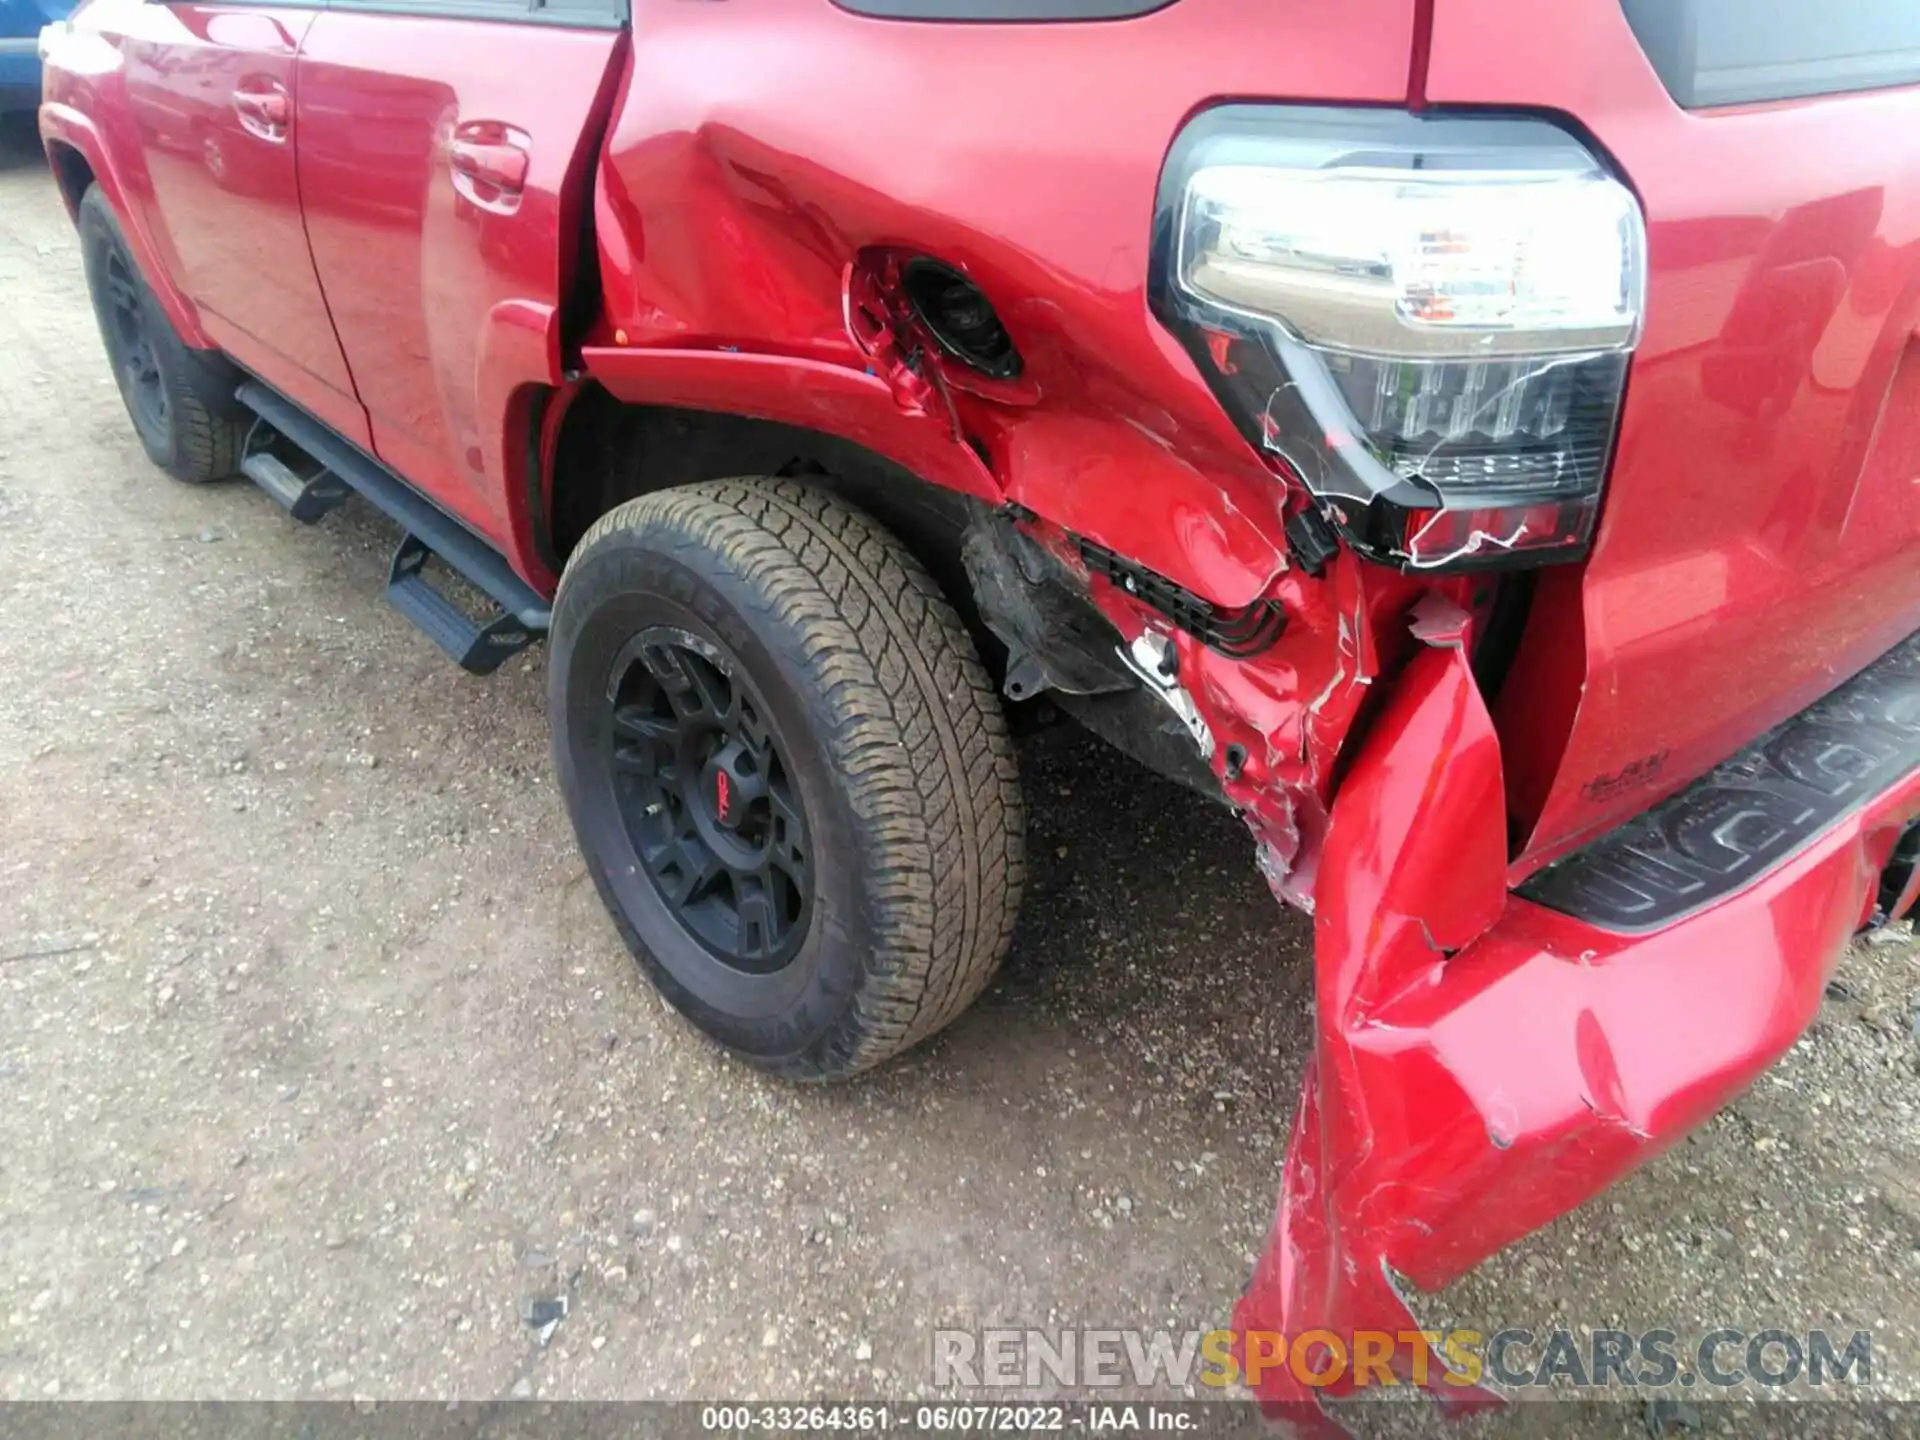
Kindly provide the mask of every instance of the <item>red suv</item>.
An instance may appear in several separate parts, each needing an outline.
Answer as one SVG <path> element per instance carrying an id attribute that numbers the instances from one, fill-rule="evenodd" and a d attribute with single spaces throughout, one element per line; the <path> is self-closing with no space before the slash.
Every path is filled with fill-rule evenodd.
<path id="1" fill-rule="evenodd" d="M 690 1020 L 750 1062 L 798 1079 L 846 1076 L 933 1034 L 980 992 L 1006 947 L 1022 882 L 1021 802 L 1005 711 L 1044 696 L 1135 756 L 1232 806 L 1275 893 L 1315 914 L 1318 1023 L 1275 1230 L 1238 1322 L 1276 1331 L 1409 1327 L 1403 1293 L 1441 1285 L 1698 1124 L 1793 1042 L 1850 934 L 1911 906 L 1920 877 L 1920 163 L 1920 7 L 1895 0 L 1477 0 L 659 0 L 93 0 L 50 34 L 41 132 L 79 229 L 102 334 L 135 426 L 157 465 L 192 483 L 245 474 L 308 522 L 356 491 L 402 523 L 389 598 L 474 673 L 545 635 L 558 775 L 599 892 L 645 973 Z M 1306 1393 L 1269 1370 L 1269 1399 Z"/>

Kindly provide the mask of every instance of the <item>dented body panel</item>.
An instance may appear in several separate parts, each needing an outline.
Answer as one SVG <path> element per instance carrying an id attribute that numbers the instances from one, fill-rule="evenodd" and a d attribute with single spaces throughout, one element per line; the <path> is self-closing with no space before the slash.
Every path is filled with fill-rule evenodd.
<path id="1" fill-rule="evenodd" d="M 1243 819 L 1275 894 L 1315 914 L 1317 1030 L 1273 1237 L 1236 1319 L 1243 1329 L 1413 1328 L 1397 1286 L 1442 1286 L 1508 1242 L 1580 1202 L 1711 1114 L 1798 1035 L 1920 792 L 1905 780 L 1718 908 L 1643 938 L 1614 935 L 1511 894 L 1513 882 L 1697 776 L 1920 626 L 1920 516 L 1900 458 L 1912 448 L 1910 339 L 1920 314 L 1920 174 L 1894 176 L 1878 151 L 1813 165 L 1810 152 L 1909 117 L 1920 95 L 1848 96 L 1830 113 L 1688 118 L 1662 92 L 1612 0 L 1573 5 L 1590 45 L 1567 45 L 1559 11 L 1481 0 L 1435 5 L 1431 66 L 1417 67 L 1412 9 L 1380 3 L 1344 22 L 1368 44 L 1323 53 L 1304 40 L 1329 11 L 1189 0 L 1120 27 L 949 27 L 937 66 L 915 65 L 923 32 L 768 6 L 769 24 L 744 37 L 711 7 L 641 6 L 652 25 L 608 140 L 597 205 L 607 302 L 587 366 L 624 400 L 729 409 L 851 436 L 914 472 L 999 506 L 1083 582 L 1127 661 L 1194 744 Z M 1592 563 L 1542 573 L 1525 635 L 1491 705 L 1474 674 L 1487 590 L 1467 577 L 1400 573 L 1341 551 L 1316 575 L 1291 556 L 1284 523 L 1301 508 L 1307 451 L 1287 443 L 1281 406 L 1267 456 L 1236 433 L 1190 358 L 1148 311 L 1148 206 L 1167 146 L 1188 116 L 1220 97 L 1402 101 L 1410 81 L 1434 104 L 1497 101 L 1570 114 L 1609 148 L 1648 206 L 1653 286 Z M 891 255 L 939 254 L 989 293 L 1027 364 L 1016 381 L 902 365 L 906 346 L 864 343 L 859 307 L 884 291 Z M 1224 608 L 1277 600 L 1287 626 L 1259 656 L 1224 656 L 1083 562 L 1087 540 Z M 1465 527 L 1456 547 L 1496 551 L 1512 537 Z M 1310 1393 L 1274 1370 L 1261 1395 L 1296 1402 Z M 1760 160 L 1784 141 L 1809 160 L 1786 171 Z M 1519 25 L 1524 44 L 1485 48 L 1472 37 Z M 985 111 L 967 99 L 987 74 L 1004 78 Z M 719 369 L 752 364 L 756 383 L 736 386 Z M 704 78 L 724 47 L 728 84 Z"/>
<path id="2" fill-rule="evenodd" d="M 1496 739 L 1457 651 L 1431 649 L 1414 661 L 1336 801 L 1317 900 L 1317 1042 L 1289 1152 L 1274 1235 L 1235 1317 L 1241 1330 L 1295 1334 L 1306 1328 L 1419 1330 L 1400 1287 L 1440 1288 L 1523 1234 L 1574 1207 L 1708 1118 L 1793 1043 L 1817 1012 L 1824 984 L 1850 937 L 1874 917 L 1877 885 L 1920 807 L 1920 655 L 1910 643 L 1740 765 L 1753 797 L 1786 790 L 1841 794 L 1874 763 L 1899 777 L 1885 788 L 1849 794 L 1849 814 L 1732 897 L 1649 933 L 1622 935 L 1507 893 L 1487 866 L 1504 845 L 1489 834 L 1499 783 Z M 1262 1398 L 1292 1404 L 1314 1393 L 1280 1368 L 1268 1370 Z M 1764 806 L 1720 814 L 1723 839 Z M 1429 1382 L 1455 1396 L 1436 1353 Z M 1911 904 L 1911 882 L 1892 904 Z"/>
<path id="3" fill-rule="evenodd" d="M 1032 515 L 1032 531 L 1084 572 L 1073 545 L 1088 539 L 1224 608 L 1278 600 L 1289 621 L 1277 644 L 1253 661 L 1229 661 L 1177 632 L 1182 685 L 1209 718 L 1225 793 L 1248 817 L 1273 873 L 1294 889 L 1324 820 L 1338 747 L 1382 661 L 1375 637 L 1424 587 L 1343 554 L 1317 582 L 1289 565 L 1284 525 L 1291 494 L 1234 429 L 1186 354 L 1145 306 L 1152 201 L 1167 143 L 1186 117 L 1223 92 L 1394 101 L 1404 98 L 1414 15 L 1412 0 L 1369 0 L 1365 13 L 1316 1 L 1191 0 L 1116 26 L 945 26 L 940 66 L 922 64 L 929 27 L 876 24 L 801 0 L 771 0 L 750 34 L 721 10 L 663 3 L 636 7 L 649 42 L 638 46 L 604 150 L 596 202 L 605 309 L 583 353 L 588 372 L 625 401 L 739 412 L 853 438 L 917 475 Z M 950 364 L 923 378 L 862 343 L 852 308 L 865 276 L 902 248 L 959 264 L 993 298 L 1026 363 L 1017 380 L 995 380 Z M 1103 578 L 1088 576 L 1088 590 L 1127 646 L 1160 618 Z M 1004 76 L 996 106 L 972 101 L 986 74 Z M 714 86 L 712 57 L 725 52 L 728 85 Z M 1335 48 L 1312 40 L 1335 29 L 1349 38 Z M 805 102 L 817 92 L 841 97 L 831 108 Z M 1247 759 L 1229 776 L 1228 747 Z"/>
<path id="4" fill-rule="evenodd" d="M 1221 603 L 1238 607 L 1263 595 L 1285 568 L 1273 476 L 1226 419 L 1188 358 L 1145 308 L 1153 197 L 1167 146 L 1187 116 L 1221 94 L 1266 93 L 1397 103 L 1405 94 L 1414 0 L 1185 0 L 1138 19 L 1099 25 L 931 25 L 875 22 L 812 0 L 759 0 L 750 26 L 722 7 L 639 0 L 631 72 L 603 153 L 596 209 L 606 312 L 595 339 L 640 349 L 709 350 L 724 347 L 866 370 L 869 359 L 849 336 L 848 269 L 899 246 L 959 265 L 993 298 L 1026 360 L 1020 379 L 1004 383 L 949 366 L 931 424 L 950 447 L 983 446 L 1004 497 Z M 724 407 L 754 409 L 749 392 Z"/>

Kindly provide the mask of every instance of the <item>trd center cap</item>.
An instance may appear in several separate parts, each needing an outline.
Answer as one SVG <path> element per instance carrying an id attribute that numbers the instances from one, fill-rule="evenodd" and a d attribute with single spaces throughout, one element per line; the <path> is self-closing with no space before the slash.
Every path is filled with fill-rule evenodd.
<path id="1" fill-rule="evenodd" d="M 730 745 L 711 760 L 703 780 L 704 797 L 715 823 L 731 831 L 737 831 L 746 817 L 750 801 L 758 790 L 757 777 L 743 776 L 737 766 L 738 757 Z"/>

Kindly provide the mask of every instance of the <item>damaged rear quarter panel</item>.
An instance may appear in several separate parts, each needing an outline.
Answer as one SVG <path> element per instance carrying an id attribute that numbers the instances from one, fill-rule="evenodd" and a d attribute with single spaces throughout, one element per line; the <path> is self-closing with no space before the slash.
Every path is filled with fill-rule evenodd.
<path id="1" fill-rule="evenodd" d="M 1299 1109 L 1274 1238 L 1237 1317 L 1242 1328 L 1411 1328 L 1395 1277 L 1438 1285 L 1595 1190 L 1721 1102 L 1804 1024 L 1821 968 L 1747 909 L 1702 949 L 1679 941 L 1612 949 L 1582 926 L 1508 897 L 1501 749 L 1468 665 L 1470 583 L 1402 575 L 1338 553 L 1317 578 L 1289 566 L 1282 520 L 1300 497 L 1246 444 L 1183 349 L 1150 316 L 1145 296 L 1154 196 L 1167 147 L 1190 114 L 1219 98 L 1404 102 L 1415 0 L 1182 0 L 1141 19 L 1098 25 L 915 26 L 850 16 L 812 0 L 760 0 L 750 28 L 719 6 L 636 0 L 632 66 L 602 160 L 594 202 L 605 306 L 584 353 L 588 371 L 620 399 L 750 414 L 847 437 L 946 487 L 1019 508 L 1029 532 L 1084 575 L 1076 541 L 1086 538 L 1223 608 L 1280 600 L 1286 631 L 1252 659 L 1215 652 L 1100 576 L 1086 584 L 1127 648 L 1150 631 L 1173 645 L 1179 687 L 1206 728 L 1222 790 L 1246 820 L 1277 893 L 1316 910 L 1317 1045 Z M 927 254 L 960 269 L 990 297 L 1025 363 L 1017 385 L 984 380 L 952 364 L 906 378 L 855 342 L 848 303 L 861 267 L 873 254 Z M 1859 855 L 1832 849 L 1785 897 L 1820 946 L 1844 936 Z M 1307 1392 L 1270 1372 L 1259 1393 L 1283 1401 Z M 1739 1004 L 1707 1006 L 1702 995 L 1743 986 Z"/>
<path id="2" fill-rule="evenodd" d="M 699 352 L 727 348 L 866 371 L 869 361 L 849 337 L 845 306 L 848 267 L 876 248 L 932 256 L 964 271 L 993 301 L 1025 361 L 1021 387 L 997 387 L 949 366 L 950 391 L 926 408 L 927 445 L 984 451 L 1003 496 L 1229 607 L 1255 601 L 1283 568 L 1278 486 L 1222 411 L 1184 351 L 1149 314 L 1144 295 L 1160 164 L 1186 117 L 1224 94 L 1390 102 L 1405 99 L 1415 0 L 1183 0 L 1139 19 L 1095 24 L 920 24 L 855 17 L 813 0 L 758 0 L 749 26 L 724 7 L 637 0 L 631 72 L 606 145 L 595 199 L 605 310 L 587 355 L 590 370 L 623 399 L 651 401 L 666 374 L 623 375 L 619 351 Z M 815 417 L 822 429 L 849 425 L 844 405 Z M 746 390 L 719 408 L 762 414 Z M 760 389 L 805 393 L 769 372 Z M 884 451 L 924 476 L 927 465 Z"/>
<path id="3" fill-rule="evenodd" d="M 584 352 L 589 372 L 622 400 L 733 411 L 841 434 L 946 487 L 1021 506 L 1066 554 L 1068 536 L 1089 539 L 1224 608 L 1277 598 L 1289 618 L 1280 642 L 1252 661 L 1229 660 L 1178 634 L 1182 684 L 1217 736 L 1215 770 L 1244 755 L 1223 786 L 1261 841 L 1263 865 L 1305 902 L 1339 748 L 1382 662 L 1372 637 L 1420 586 L 1340 555 L 1319 580 L 1289 569 L 1283 527 L 1290 489 L 1245 442 L 1181 346 L 1150 314 L 1145 297 L 1156 191 L 1167 148 L 1190 115 L 1225 96 L 1395 103 L 1405 99 L 1416 0 L 1184 0 L 1138 19 L 1094 25 L 926 25 L 872 21 L 806 0 L 760 0 L 750 29 L 717 7 L 637 0 L 631 67 L 601 162 L 595 204 L 605 310 Z M 958 267 L 991 298 L 1024 362 L 1018 384 L 990 381 L 954 363 L 904 378 L 855 341 L 851 303 L 871 257 L 922 254 Z M 1165 621 L 1097 579 L 1090 590 L 1128 642 Z"/>

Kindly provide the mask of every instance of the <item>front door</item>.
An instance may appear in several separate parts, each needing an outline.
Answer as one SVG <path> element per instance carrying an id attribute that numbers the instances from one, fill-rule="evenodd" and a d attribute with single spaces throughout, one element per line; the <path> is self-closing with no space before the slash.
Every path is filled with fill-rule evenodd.
<path id="1" fill-rule="evenodd" d="M 366 426 L 316 278 L 302 222 L 295 168 L 296 54 L 318 11 L 247 4 L 138 4 L 116 0 L 92 14 L 104 33 L 123 53 L 128 98 L 150 177 L 149 223 L 182 291 L 195 304 L 207 336 L 236 360 L 352 439 L 368 444 Z"/>

